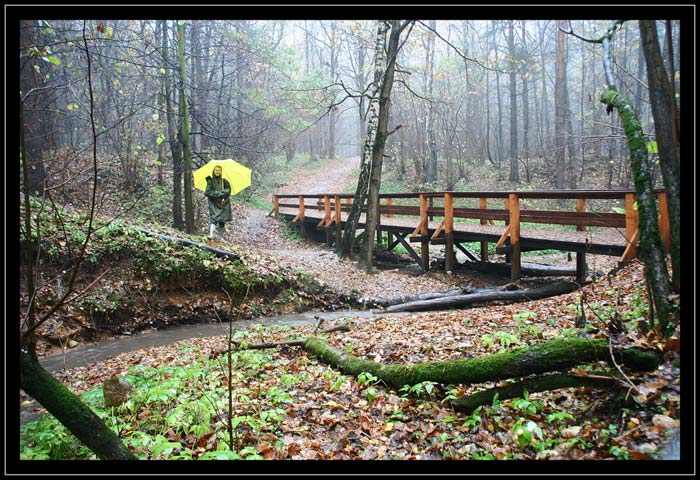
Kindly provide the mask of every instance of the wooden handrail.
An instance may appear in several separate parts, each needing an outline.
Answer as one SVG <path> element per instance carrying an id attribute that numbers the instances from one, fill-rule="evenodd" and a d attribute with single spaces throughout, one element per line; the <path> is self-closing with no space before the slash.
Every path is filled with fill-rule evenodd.
<path id="1" fill-rule="evenodd" d="M 422 195 L 428 198 L 444 198 L 444 194 L 450 194 L 454 199 L 463 198 L 497 198 L 508 199 L 511 194 L 517 194 L 520 199 L 592 199 L 624 199 L 626 194 L 636 194 L 635 190 L 594 190 L 572 189 L 570 190 L 561 190 L 485 191 L 461 192 L 457 191 L 423 192 L 381 193 L 378 198 L 387 199 L 403 199 L 418 198 Z M 354 194 L 322 193 L 318 194 L 304 194 L 303 197 L 323 199 L 327 194 L 333 197 L 338 196 L 344 199 L 353 198 Z M 275 194 L 279 198 L 297 198 L 301 194 Z M 656 189 L 655 194 L 663 193 L 664 189 Z"/>

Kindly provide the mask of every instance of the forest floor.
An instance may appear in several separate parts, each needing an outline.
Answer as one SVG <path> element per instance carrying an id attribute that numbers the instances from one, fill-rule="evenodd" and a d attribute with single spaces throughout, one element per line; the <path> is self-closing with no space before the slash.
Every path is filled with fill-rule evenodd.
<path id="1" fill-rule="evenodd" d="M 236 405 L 242 412 L 251 401 L 259 412 L 275 406 L 262 393 L 304 372 L 303 381 L 290 381 L 286 389 L 289 399 L 282 404 L 283 417 L 273 431 L 262 432 L 243 427 L 237 440 L 265 459 L 556 459 L 578 460 L 609 459 L 650 459 L 662 454 L 669 436 L 680 427 L 679 331 L 668 341 L 642 330 L 648 312 L 642 267 L 637 260 L 617 271 L 614 257 L 593 257 L 588 261 L 597 279 L 579 291 L 552 298 L 514 304 L 395 316 L 379 315 L 372 319 L 348 318 L 327 322 L 324 328 L 343 323 L 351 327 L 349 332 L 327 334 L 327 341 L 341 350 L 382 363 L 411 363 L 477 357 L 566 335 L 606 338 L 609 324 L 616 315 L 624 320 L 625 329 L 614 338 L 619 344 L 660 349 L 665 359 L 658 371 L 627 375 L 629 383 L 620 390 L 623 394 L 581 388 L 537 393 L 525 398 L 493 404 L 474 414 L 455 412 L 444 399 L 447 395 L 464 396 L 484 386 L 425 386 L 422 399 L 333 372 L 296 347 L 265 350 L 265 365 L 259 378 L 237 379 L 234 390 L 249 392 L 251 399 Z M 433 292 L 469 286 L 501 285 L 509 282 L 507 278 L 460 271 L 454 274 L 398 268 L 368 274 L 350 260 L 338 258 L 331 249 L 287 235 L 287 227 L 260 209 L 234 203 L 233 222 L 227 225 L 226 244 L 235 245 L 254 269 L 298 272 L 310 275 L 340 297 L 351 294 L 354 298 Z M 212 357 L 226 349 L 225 337 L 191 339 L 162 347 L 126 352 L 96 364 L 53 373 L 76 393 L 86 392 L 114 375 L 125 375 L 134 366 L 154 367 L 186 365 L 195 359 Z M 359 160 L 345 159 L 291 175 L 283 191 L 348 191 Z M 194 458 L 217 448 L 217 436 L 179 432 L 171 429 L 164 434 L 171 441 L 194 446 Z M 249 338 L 251 342 L 281 341 L 311 335 L 312 325 L 285 329 L 254 330 Z M 572 266 L 566 254 L 545 256 L 531 261 Z M 583 299 L 586 328 L 577 325 L 577 313 Z M 522 441 L 522 426 L 532 433 L 527 442 Z M 144 450 L 142 458 L 164 458 Z M 56 346 L 43 350 L 42 355 L 57 353 Z"/>

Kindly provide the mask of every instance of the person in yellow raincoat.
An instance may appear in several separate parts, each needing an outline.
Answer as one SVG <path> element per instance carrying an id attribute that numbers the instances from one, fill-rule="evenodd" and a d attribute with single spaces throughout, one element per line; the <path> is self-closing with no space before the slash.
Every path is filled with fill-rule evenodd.
<path id="1" fill-rule="evenodd" d="M 222 170 L 221 166 L 215 166 L 211 176 L 206 177 L 207 187 L 206 185 L 205 195 L 208 199 L 209 210 L 211 223 L 210 226 L 209 238 L 214 239 L 223 240 L 223 236 L 225 229 L 225 223 L 232 220 L 231 206 L 230 201 L 231 187 L 228 181 L 222 175 Z"/>

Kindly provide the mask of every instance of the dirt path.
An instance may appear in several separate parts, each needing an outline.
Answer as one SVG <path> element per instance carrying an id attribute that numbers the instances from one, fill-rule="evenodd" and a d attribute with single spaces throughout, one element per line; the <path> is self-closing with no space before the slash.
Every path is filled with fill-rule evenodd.
<path id="1" fill-rule="evenodd" d="M 363 297 L 367 296 L 382 297 L 405 294 L 413 294 L 448 290 L 473 285 L 480 286 L 506 280 L 485 276 L 448 275 L 444 272 L 429 272 L 422 275 L 414 269 L 410 272 L 394 270 L 371 274 L 366 273 L 350 260 L 338 258 L 336 254 L 324 245 L 301 241 L 296 238 L 285 237 L 286 228 L 275 218 L 268 216 L 268 212 L 237 204 L 234 209 L 234 220 L 227 229 L 226 239 L 239 248 L 251 258 L 259 258 L 261 264 L 289 269 L 311 274 L 325 285 L 343 294 Z M 287 183 L 277 193 L 340 193 L 352 190 L 356 185 L 360 162 L 358 156 L 325 162 L 312 169 L 291 174 Z"/>

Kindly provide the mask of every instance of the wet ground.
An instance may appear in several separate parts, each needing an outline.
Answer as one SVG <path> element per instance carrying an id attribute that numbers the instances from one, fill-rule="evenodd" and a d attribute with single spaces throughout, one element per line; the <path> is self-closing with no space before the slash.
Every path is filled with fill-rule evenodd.
<path id="1" fill-rule="evenodd" d="M 211 323 L 205 324 L 174 326 L 157 330 L 151 330 L 99 343 L 68 350 L 63 354 L 40 358 L 41 365 L 49 372 L 71 369 L 96 363 L 122 353 L 171 344 L 186 339 L 226 335 L 229 330 L 229 323 Z M 245 320 L 238 320 L 233 323 L 234 330 L 245 330 L 254 325 L 280 325 L 295 326 L 318 323 L 318 317 L 328 321 L 346 318 L 369 318 L 377 316 L 370 311 L 347 310 L 332 312 L 307 312 Z M 20 425 L 35 420 L 47 412 L 24 392 L 20 390 Z M 381 313 L 382 316 L 403 314 L 391 314 Z"/>

